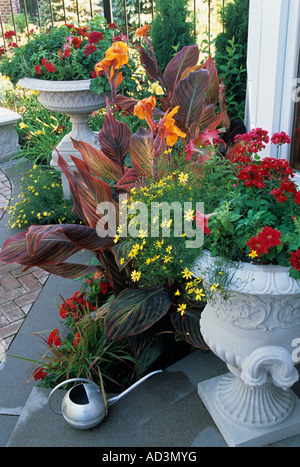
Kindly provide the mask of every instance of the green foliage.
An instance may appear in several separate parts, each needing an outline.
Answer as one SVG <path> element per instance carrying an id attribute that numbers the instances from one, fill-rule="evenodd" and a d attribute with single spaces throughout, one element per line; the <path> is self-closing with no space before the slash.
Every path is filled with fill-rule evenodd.
<path id="1" fill-rule="evenodd" d="M 222 19 L 224 22 L 225 32 L 220 33 L 217 37 L 215 42 L 216 50 L 215 58 L 216 66 L 221 75 L 225 74 L 224 78 L 226 89 L 226 96 L 229 103 L 230 117 L 243 119 L 244 115 L 247 75 L 246 68 L 247 52 L 248 30 L 249 0 L 235 0 L 225 5 L 224 15 L 220 12 Z M 235 106 L 237 106 L 237 112 Z"/>
<path id="2" fill-rule="evenodd" d="M 179 50 L 185 46 L 193 44 L 194 40 L 193 31 L 194 26 L 189 9 L 189 4 L 188 0 L 158 0 L 156 3 L 155 14 L 150 31 L 152 42 L 159 68 L 163 71 L 174 55 L 174 50 L 173 46 L 178 47 Z"/>
<path id="3" fill-rule="evenodd" d="M 127 338 L 109 342 L 105 339 L 103 318 L 98 317 L 95 313 L 95 307 L 90 304 L 90 294 L 80 290 L 72 297 L 63 301 L 59 308 L 59 313 L 62 318 L 66 331 L 64 336 L 60 336 L 57 330 L 52 331 L 46 339 L 41 332 L 36 333 L 43 341 L 48 348 L 34 369 L 33 376 L 39 383 L 40 387 L 54 388 L 57 384 L 71 378 L 81 377 L 90 379 L 100 386 L 103 393 L 119 391 L 129 386 L 133 378 L 139 374 L 135 359 L 130 354 L 130 348 Z M 109 299 L 106 295 L 98 305 L 102 305 Z"/>
<path id="4" fill-rule="evenodd" d="M 49 111 L 38 101 L 36 92 L 25 92 L 19 98 L 16 104 L 18 113 L 22 115 L 22 119 L 18 124 L 17 129 L 21 150 L 14 158 L 20 163 L 25 159 L 33 162 L 33 164 L 44 164 L 49 165 L 52 157 L 53 148 L 56 147 L 66 133 L 67 134 L 71 129 L 71 124 L 68 117 L 64 114 Z"/>
<path id="5" fill-rule="evenodd" d="M 48 31 L 31 35 L 28 39 L 27 43 L 17 48 L 12 48 L 0 58 L 0 70 L 3 75 L 9 77 L 13 84 L 17 83 L 19 79 L 25 76 L 41 79 L 54 80 L 70 80 L 87 79 L 91 78 L 94 70 L 95 64 L 104 58 L 105 52 L 112 42 L 114 31 L 108 27 L 105 19 L 101 17 L 96 17 L 87 23 L 84 30 L 73 25 L 63 26 L 56 28 L 52 28 Z M 86 35 L 95 31 L 102 33 L 103 38 L 96 43 L 92 53 L 85 53 L 87 47 L 91 46 Z M 64 52 L 64 47 L 68 42 L 68 36 L 78 39 L 79 46 L 70 44 L 71 53 L 63 58 L 59 55 L 59 51 Z M 55 71 L 50 71 L 41 63 L 41 59 L 45 59 L 54 66 Z M 38 73 L 35 68 L 39 64 L 40 70 Z"/>
<path id="6" fill-rule="evenodd" d="M 65 223 L 79 222 L 78 218 L 71 213 L 71 201 L 64 200 L 61 182 L 60 174 L 46 167 L 40 167 L 34 166 L 33 169 L 29 170 L 21 181 L 23 186 L 19 187 L 20 193 L 16 200 L 12 198 L 13 204 L 8 208 L 9 218 L 9 224 L 10 228 L 27 228 L 31 225 L 42 225 L 56 223 L 60 224 Z"/>

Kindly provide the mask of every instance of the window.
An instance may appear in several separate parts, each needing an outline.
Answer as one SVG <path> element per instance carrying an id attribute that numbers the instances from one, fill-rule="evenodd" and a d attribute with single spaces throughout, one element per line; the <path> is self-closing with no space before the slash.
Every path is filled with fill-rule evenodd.
<path id="1" fill-rule="evenodd" d="M 295 104 L 295 108 L 294 123 L 293 127 L 292 148 L 292 164 L 293 168 L 300 170 L 300 106 L 299 91 L 298 94 L 298 98 L 296 103 Z M 300 77 L 300 60 L 299 58 L 298 73 L 298 80 Z"/>

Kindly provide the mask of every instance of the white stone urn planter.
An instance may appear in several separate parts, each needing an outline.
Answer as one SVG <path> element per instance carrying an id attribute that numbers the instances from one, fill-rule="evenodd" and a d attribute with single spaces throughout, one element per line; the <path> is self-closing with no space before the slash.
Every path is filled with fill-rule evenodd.
<path id="1" fill-rule="evenodd" d="M 95 148 L 99 148 L 98 133 L 91 130 L 88 124 L 90 113 L 106 106 L 106 94 L 97 94 L 89 89 L 91 79 L 84 80 L 66 81 L 49 81 L 26 77 L 19 80 L 18 85 L 28 89 L 39 91 L 38 100 L 47 109 L 53 111 L 67 114 L 70 118 L 72 126 L 71 132 L 64 136 L 58 145 L 57 150 L 70 166 L 74 168 L 74 164 L 69 155 L 82 158 L 80 152 L 74 148 L 71 138 L 89 143 Z M 60 170 L 57 161 L 58 156 L 56 150 L 53 150 L 51 164 L 56 170 Z M 70 197 L 69 185 L 63 173 L 62 178 L 65 197 Z"/>
<path id="2" fill-rule="evenodd" d="M 263 446 L 300 433 L 300 401 L 290 387 L 300 378 L 294 364 L 298 363 L 296 346 L 300 344 L 300 282 L 289 277 L 288 268 L 277 266 L 258 266 L 242 262 L 236 269 L 229 267 L 228 271 L 234 279 L 229 287 L 229 296 L 226 300 L 218 293 L 208 301 L 201 318 L 200 325 L 203 337 L 210 349 L 227 364 L 230 373 L 199 383 L 198 388 L 199 395 L 229 446 L 246 446 L 250 447 Z M 205 271 L 211 271 L 215 261 L 207 252 L 199 257 L 193 270 L 194 275 L 206 277 Z"/>

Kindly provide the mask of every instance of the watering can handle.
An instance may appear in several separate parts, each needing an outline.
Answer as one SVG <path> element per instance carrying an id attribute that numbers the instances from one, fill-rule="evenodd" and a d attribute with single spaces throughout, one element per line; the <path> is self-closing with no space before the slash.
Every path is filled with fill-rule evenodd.
<path id="1" fill-rule="evenodd" d="M 72 382 L 79 382 L 77 381 L 86 382 L 94 385 L 99 389 L 96 383 L 88 379 L 82 378 L 71 378 L 59 384 L 53 389 L 49 395 L 48 399 L 48 403 L 50 408 L 53 412 L 57 414 L 62 415 L 62 412 L 60 411 L 55 410 L 52 406 L 52 397 L 55 391 L 60 387 Z"/>

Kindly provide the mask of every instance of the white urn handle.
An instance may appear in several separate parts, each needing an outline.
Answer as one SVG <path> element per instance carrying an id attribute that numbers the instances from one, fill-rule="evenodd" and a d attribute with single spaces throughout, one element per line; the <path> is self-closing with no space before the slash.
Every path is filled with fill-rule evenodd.
<path id="1" fill-rule="evenodd" d="M 266 383 L 269 376 L 271 376 L 274 384 L 278 387 L 286 390 L 292 386 L 299 378 L 298 372 L 295 368 L 292 358 L 288 350 L 280 346 L 264 346 L 253 351 L 252 354 L 243 361 L 242 366 L 241 378 L 246 385 L 252 387 L 259 387 Z"/>

